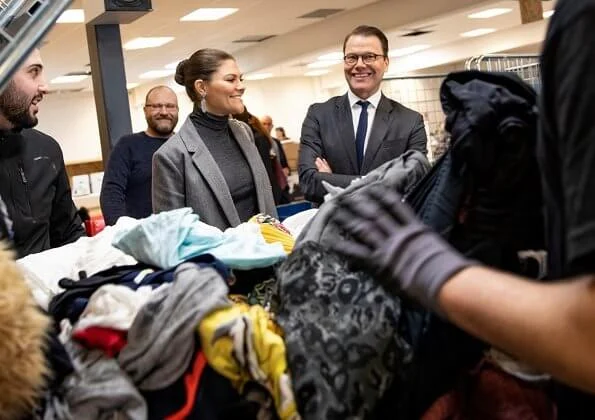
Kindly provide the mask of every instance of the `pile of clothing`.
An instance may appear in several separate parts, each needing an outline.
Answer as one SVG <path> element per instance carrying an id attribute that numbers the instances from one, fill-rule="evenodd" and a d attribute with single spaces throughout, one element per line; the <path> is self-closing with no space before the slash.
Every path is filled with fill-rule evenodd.
<path id="1" fill-rule="evenodd" d="M 322 207 L 280 222 L 266 215 L 259 215 L 238 227 L 224 231 L 205 224 L 189 209 L 179 209 L 138 220 L 123 218 L 96 236 L 17 261 L 38 305 L 50 314 L 56 334 L 46 347 L 52 374 L 37 416 L 41 419 L 106 419 L 118 415 L 125 419 L 378 419 L 555 418 L 555 410 L 545 391 L 548 379 L 471 337 L 382 284 L 332 249 L 346 234 L 329 222 L 340 198 L 380 183 L 402 193 L 421 219 L 462 252 L 491 266 L 524 274 L 537 261 L 543 241 L 539 185 L 534 153 L 536 120 L 534 92 L 512 76 L 469 72 L 451 74 L 440 91 L 451 137 L 449 149 L 433 168 L 419 152 L 408 152 L 342 189 L 333 189 Z"/>
<path id="2" fill-rule="evenodd" d="M 53 372 L 37 416 L 44 419 L 107 418 L 116 414 L 126 419 L 299 418 L 287 366 L 283 333 L 271 312 L 273 293 L 262 290 L 273 287 L 274 268 L 287 257 L 293 246 L 293 237 L 277 220 L 261 214 L 249 222 L 223 232 L 202 222 L 190 209 L 179 209 L 140 220 L 121 218 L 116 225 L 93 237 L 43 253 L 31 255 L 17 261 L 39 305 L 50 315 L 57 333 L 47 354 Z M 239 296 L 233 291 L 248 280 L 257 286 L 246 296 Z"/>

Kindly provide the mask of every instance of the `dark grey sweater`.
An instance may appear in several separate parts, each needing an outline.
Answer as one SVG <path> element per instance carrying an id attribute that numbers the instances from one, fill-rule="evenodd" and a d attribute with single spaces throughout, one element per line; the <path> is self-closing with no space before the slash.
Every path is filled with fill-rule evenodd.
<path id="1" fill-rule="evenodd" d="M 198 132 L 221 171 L 227 184 L 240 219 L 243 223 L 258 212 L 258 205 L 255 186 L 251 170 L 246 158 L 234 137 L 229 126 L 229 121 L 227 117 L 222 117 L 206 113 L 200 110 L 195 110 L 190 117 Z"/>

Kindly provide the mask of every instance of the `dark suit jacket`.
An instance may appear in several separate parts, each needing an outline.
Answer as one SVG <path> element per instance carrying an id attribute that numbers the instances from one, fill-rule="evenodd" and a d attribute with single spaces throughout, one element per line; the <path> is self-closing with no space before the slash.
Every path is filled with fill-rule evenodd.
<path id="1" fill-rule="evenodd" d="M 322 202 L 326 191 L 322 185 L 322 179 L 335 186 L 346 187 L 355 178 L 364 175 L 388 161 L 398 157 L 408 150 L 416 150 L 426 154 L 427 139 L 424 127 L 423 117 L 418 113 L 382 95 L 377 108 L 361 169 L 358 173 L 354 130 L 351 110 L 347 94 L 331 98 L 327 102 L 314 104 L 310 106 L 302 127 L 299 161 L 299 182 L 306 199 L 318 203 Z M 327 160 L 333 172 L 332 174 L 319 173 L 315 165 L 315 160 L 318 156 Z"/>

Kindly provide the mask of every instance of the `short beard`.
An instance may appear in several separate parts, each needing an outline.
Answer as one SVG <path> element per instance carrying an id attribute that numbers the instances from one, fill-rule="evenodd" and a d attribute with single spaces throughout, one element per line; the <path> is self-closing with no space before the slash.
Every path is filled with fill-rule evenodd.
<path id="1" fill-rule="evenodd" d="M 169 120 L 171 124 L 171 129 L 167 129 L 161 126 L 158 126 L 160 125 L 152 122 L 154 121 L 148 121 L 148 125 L 152 130 L 160 135 L 160 136 L 167 137 L 171 136 L 172 133 L 175 128 L 177 121 L 173 120 Z"/>
<path id="2" fill-rule="evenodd" d="M 5 89 L 0 95 L 0 111 L 5 118 L 14 126 L 14 129 L 25 129 L 35 127 L 38 123 L 38 118 L 30 113 L 29 109 L 32 101 L 23 93 L 18 90 L 13 80 L 11 80 Z"/>

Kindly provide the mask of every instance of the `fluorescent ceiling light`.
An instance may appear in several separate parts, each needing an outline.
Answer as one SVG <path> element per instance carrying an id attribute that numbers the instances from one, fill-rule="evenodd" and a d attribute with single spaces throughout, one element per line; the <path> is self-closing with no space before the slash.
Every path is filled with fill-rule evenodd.
<path id="1" fill-rule="evenodd" d="M 180 18 L 180 21 L 214 21 L 219 20 L 232 14 L 240 10 L 236 8 L 200 8 Z"/>
<path id="2" fill-rule="evenodd" d="M 126 87 L 128 91 L 129 90 L 133 89 L 139 86 L 139 83 L 127 83 Z"/>
<path id="3" fill-rule="evenodd" d="M 460 34 L 460 36 L 465 37 L 475 37 L 484 35 L 492 33 L 496 31 L 496 29 L 490 28 L 479 28 L 481 29 L 477 29 L 466 32 Z"/>
<path id="4" fill-rule="evenodd" d="M 64 76 L 59 76 L 51 80 L 50 84 L 62 84 L 77 83 L 82 81 L 88 78 L 90 76 L 86 75 L 62 75 Z"/>
<path id="5" fill-rule="evenodd" d="M 483 11 L 475 13 L 468 15 L 468 18 L 473 19 L 486 19 L 491 18 L 512 12 L 513 9 L 509 8 L 494 8 L 490 9 L 484 10 Z"/>
<path id="6" fill-rule="evenodd" d="M 425 50 L 431 47 L 431 45 L 423 44 L 418 44 L 420 45 L 415 45 L 398 49 L 394 49 L 389 51 L 389 57 L 400 57 L 408 55 Z"/>
<path id="7" fill-rule="evenodd" d="M 310 68 L 323 68 L 332 66 L 337 64 L 341 62 L 337 60 L 328 60 L 326 61 L 316 61 L 308 64 L 307 67 Z"/>
<path id="8" fill-rule="evenodd" d="M 169 69 L 176 70 L 176 69 L 178 65 L 181 60 L 179 61 L 175 61 L 170 63 L 166 65 L 165 66 L 166 69 Z"/>
<path id="9" fill-rule="evenodd" d="M 176 71 L 169 69 L 165 70 L 154 70 L 143 73 L 144 74 L 139 75 L 139 78 L 144 79 L 154 79 L 166 77 L 173 75 Z"/>
<path id="10" fill-rule="evenodd" d="M 543 12 L 543 18 L 546 19 L 550 18 L 554 13 L 554 10 L 549 10 L 551 11 L 547 11 Z"/>
<path id="11" fill-rule="evenodd" d="M 84 10 L 82 9 L 68 9 L 63 12 L 56 22 L 57 23 L 84 23 L 85 19 Z"/>
<path id="12" fill-rule="evenodd" d="M 124 44 L 124 49 L 128 50 L 132 50 L 159 47 L 168 43 L 174 40 L 174 37 L 138 37 Z"/>
<path id="13" fill-rule="evenodd" d="M 323 61 L 342 61 L 344 56 L 342 52 L 338 51 L 337 52 L 333 52 L 322 55 L 317 58 L 318 60 Z"/>
<path id="14" fill-rule="evenodd" d="M 256 74 L 247 75 L 243 78 L 246 80 L 261 80 L 273 77 L 273 73 L 254 73 Z"/>
<path id="15" fill-rule="evenodd" d="M 329 70 L 320 69 L 318 70 L 313 70 L 305 73 L 304 75 L 307 76 L 320 76 L 326 74 L 327 74 L 331 71 Z"/>

